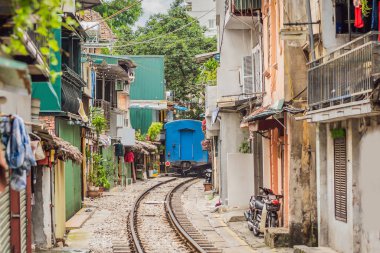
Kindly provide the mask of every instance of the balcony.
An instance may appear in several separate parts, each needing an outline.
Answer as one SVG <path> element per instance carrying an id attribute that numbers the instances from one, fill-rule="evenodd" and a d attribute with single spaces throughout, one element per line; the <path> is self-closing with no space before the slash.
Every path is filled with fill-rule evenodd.
<path id="1" fill-rule="evenodd" d="M 319 121 L 342 117 L 359 117 L 365 114 L 370 114 L 375 113 L 372 108 L 373 100 L 373 92 L 380 76 L 380 45 L 378 32 L 371 32 L 346 44 L 332 52 L 311 63 L 308 73 L 308 103 L 310 111 L 309 114 L 323 111 L 323 117 L 314 118 L 314 120 Z M 330 110 L 340 108 L 334 112 Z"/>
<path id="2" fill-rule="evenodd" d="M 107 121 L 108 126 L 108 130 L 110 128 L 111 114 L 111 103 L 105 100 L 99 99 L 95 99 L 94 102 L 94 107 L 97 107 L 102 109 L 104 113 L 104 115 Z"/>
<path id="3" fill-rule="evenodd" d="M 73 114 L 78 114 L 79 106 L 79 101 L 82 97 L 82 88 L 86 86 L 86 84 L 82 78 L 74 71 L 64 64 L 62 67 L 62 85 L 61 89 L 62 97 L 62 110 L 68 112 L 75 113 Z"/>
<path id="4" fill-rule="evenodd" d="M 229 10 L 226 15 L 225 27 L 228 29 L 249 29 L 252 27 L 259 17 L 259 12 L 261 9 L 261 0 L 228 0 L 228 8 Z"/>
<path id="5" fill-rule="evenodd" d="M 255 14 L 255 11 L 260 10 L 261 10 L 261 0 L 234 0 L 230 2 L 232 8 L 231 10 L 234 15 L 241 16 L 251 16 Z"/>

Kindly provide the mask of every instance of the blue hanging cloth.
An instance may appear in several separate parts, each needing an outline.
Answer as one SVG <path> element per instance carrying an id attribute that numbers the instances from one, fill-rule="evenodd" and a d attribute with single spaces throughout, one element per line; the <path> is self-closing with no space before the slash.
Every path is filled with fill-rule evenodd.
<path id="1" fill-rule="evenodd" d="M 378 22 L 379 18 L 378 14 L 379 16 L 378 7 L 378 0 L 372 0 L 372 11 L 371 26 L 371 30 L 378 30 Z"/>

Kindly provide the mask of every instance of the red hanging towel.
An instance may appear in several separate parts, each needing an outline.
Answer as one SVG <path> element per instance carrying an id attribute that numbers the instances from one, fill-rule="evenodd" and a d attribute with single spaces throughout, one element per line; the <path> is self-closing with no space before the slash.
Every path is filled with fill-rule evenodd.
<path id="1" fill-rule="evenodd" d="M 355 18 L 354 25 L 356 28 L 360 28 L 364 27 L 364 22 L 362 18 L 362 15 L 361 6 L 357 7 L 355 7 Z"/>

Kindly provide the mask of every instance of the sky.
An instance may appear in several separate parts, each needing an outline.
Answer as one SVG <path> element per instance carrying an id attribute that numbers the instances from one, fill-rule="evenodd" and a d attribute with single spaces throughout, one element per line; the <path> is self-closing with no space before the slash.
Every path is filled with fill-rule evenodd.
<path id="1" fill-rule="evenodd" d="M 143 16 L 137 21 L 136 26 L 144 26 L 149 17 L 154 14 L 161 13 L 166 13 L 170 6 L 170 4 L 174 1 L 172 0 L 143 0 L 142 3 L 143 12 Z"/>

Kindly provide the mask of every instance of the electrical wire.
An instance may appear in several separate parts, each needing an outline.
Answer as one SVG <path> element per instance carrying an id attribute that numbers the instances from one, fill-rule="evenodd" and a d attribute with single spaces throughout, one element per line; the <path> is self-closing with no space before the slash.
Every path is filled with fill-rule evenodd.
<path id="1" fill-rule="evenodd" d="M 84 30 L 85 31 L 86 31 L 103 23 L 112 18 L 113 18 L 118 15 L 128 10 L 133 7 L 139 3 L 140 3 L 144 0 L 137 0 L 137 1 L 130 5 L 123 8 L 111 15 L 105 18 L 100 19 L 100 22 L 89 27 Z"/>
<path id="2" fill-rule="evenodd" d="M 123 47 L 135 45 L 148 43 L 155 40 L 166 36 L 182 30 L 194 23 L 198 21 L 202 18 L 207 15 L 211 12 L 215 10 L 215 8 L 214 8 L 210 10 L 203 15 L 184 25 L 172 31 L 165 34 L 160 35 L 156 37 L 143 41 L 139 41 L 128 43 L 123 45 L 115 46 L 111 46 L 111 48 L 123 48 Z"/>

